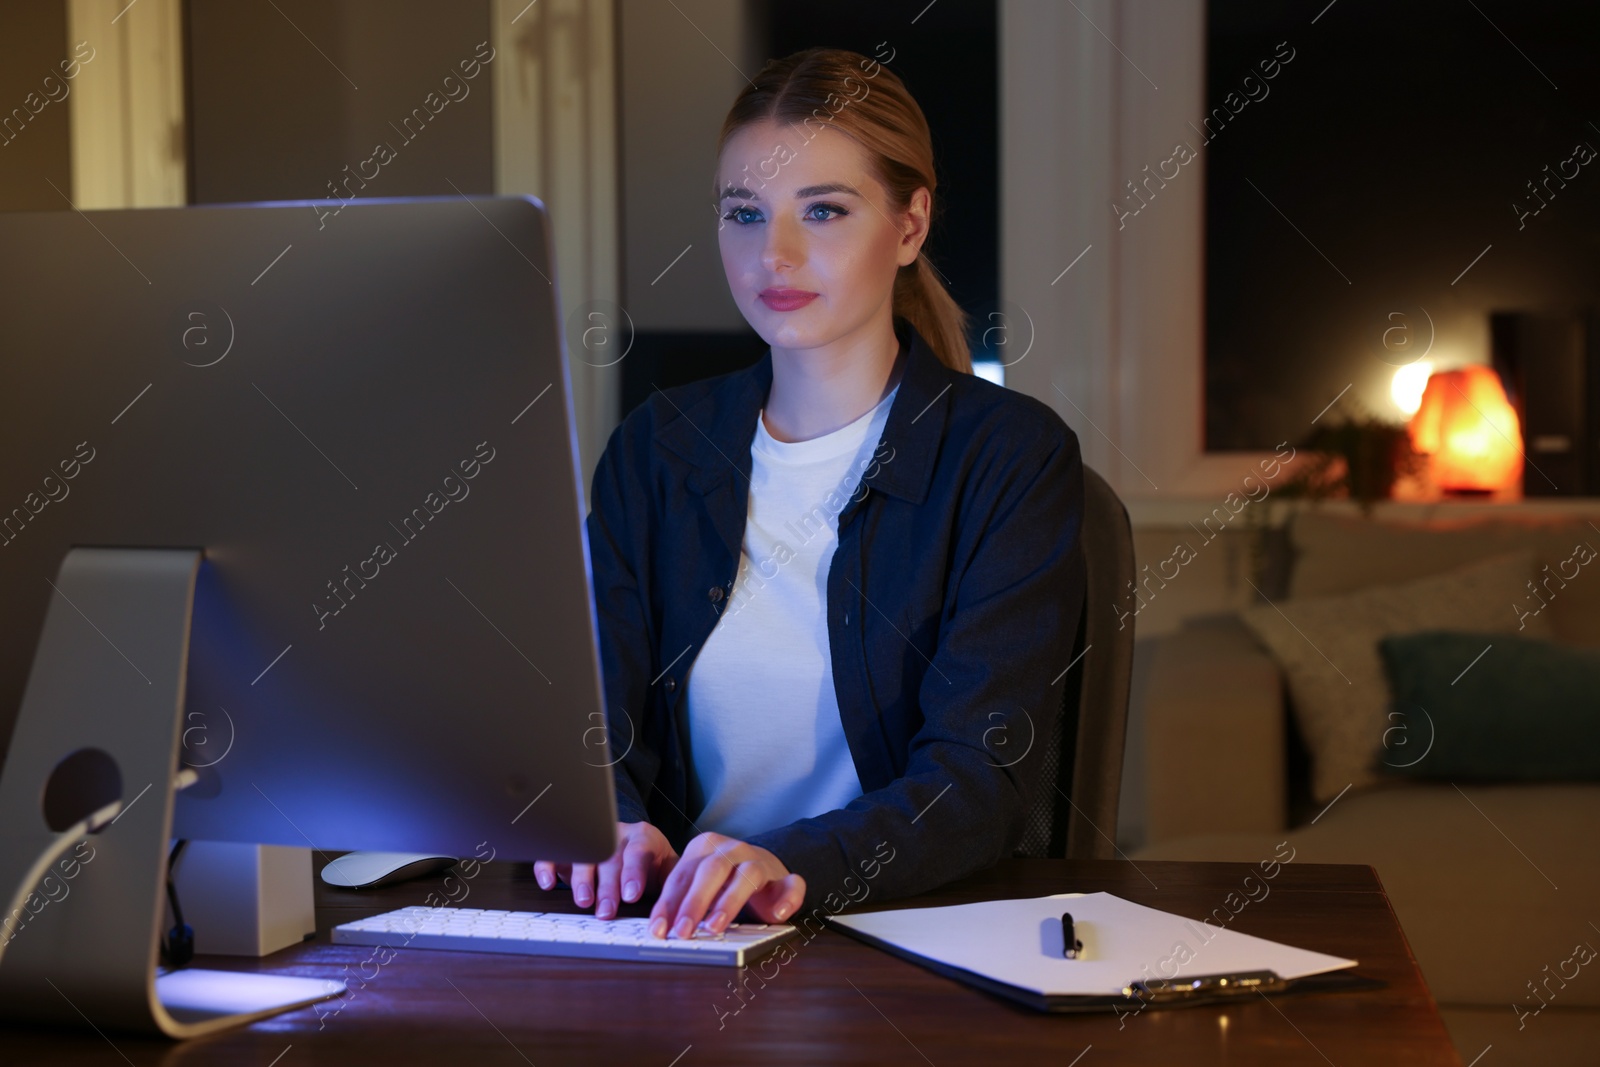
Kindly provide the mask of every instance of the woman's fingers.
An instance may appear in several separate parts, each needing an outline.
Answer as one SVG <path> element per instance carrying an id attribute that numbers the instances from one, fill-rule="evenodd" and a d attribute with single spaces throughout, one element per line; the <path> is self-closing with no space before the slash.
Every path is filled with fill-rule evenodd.
<path id="1" fill-rule="evenodd" d="M 617 827 L 617 846 L 612 855 L 599 864 L 585 863 L 574 864 L 536 861 L 533 866 L 535 877 L 542 889 L 551 890 L 562 880 L 572 888 L 574 902 L 581 907 L 595 906 L 597 918 L 614 918 L 620 902 L 637 902 L 655 884 L 667 878 L 676 865 L 679 856 L 659 830 L 648 823 L 619 823 Z"/>
<path id="2" fill-rule="evenodd" d="M 595 886 L 595 865 L 587 863 L 573 864 L 569 881 L 572 887 L 574 902 L 581 907 L 588 907 L 593 903 Z"/>
<path id="3" fill-rule="evenodd" d="M 616 846 L 611 856 L 597 866 L 594 901 L 596 917 L 604 919 L 611 919 L 617 911 L 619 874 L 623 855 L 630 841 L 635 835 L 631 827 L 620 822 L 616 826 Z"/>
<path id="4" fill-rule="evenodd" d="M 637 893 L 630 897 L 626 895 L 623 871 L 627 856 L 631 850 L 636 854 L 639 850 L 639 836 L 619 829 L 619 842 L 616 851 L 605 861 L 598 866 L 596 892 L 596 917 L 609 920 L 616 914 L 620 893 L 625 899 L 632 900 L 637 899 Z"/>
<path id="5" fill-rule="evenodd" d="M 663 884 L 677 864 L 679 856 L 658 829 L 648 823 L 619 824 L 619 844 L 617 852 L 601 867 L 596 916 L 603 918 L 613 918 L 619 901 L 633 903 L 642 900 L 646 892 Z"/>
<path id="6" fill-rule="evenodd" d="M 678 907 L 672 930 L 673 937 L 692 938 L 695 928 L 708 916 L 711 903 L 729 882 L 744 883 L 744 893 L 746 897 L 753 888 L 760 888 L 759 871 L 750 869 L 759 866 L 753 863 L 747 865 L 736 863 L 728 854 L 729 849 L 723 848 L 702 858 Z"/>
<path id="7" fill-rule="evenodd" d="M 697 836 L 680 857 L 657 829 L 647 823 L 619 824 L 617 850 L 602 863 L 558 864 L 540 860 L 533 865 L 540 887 L 549 890 L 559 878 L 571 885 L 574 902 L 580 907 L 594 906 L 597 918 L 613 919 L 621 903 L 636 903 L 659 882 L 661 891 L 649 918 L 653 936 L 690 938 L 701 923 L 720 934 L 746 906 L 768 922 L 779 921 L 794 913 L 803 899 L 806 884 L 769 851 L 720 834 L 708 833 Z"/>
<path id="8" fill-rule="evenodd" d="M 759 882 L 767 876 L 765 864 L 751 859 L 739 865 L 711 906 L 707 924 L 714 932 L 721 933 L 736 919 L 741 909 L 747 908 L 764 923 L 780 922 L 790 918 L 798 911 L 805 898 L 806 884 L 802 876 L 792 872 L 780 878 Z"/>
<path id="9" fill-rule="evenodd" d="M 541 889 L 549 890 L 555 887 L 558 880 L 565 880 L 566 873 L 551 861 L 536 861 L 533 868 L 536 879 Z M 564 864 L 560 867 L 568 866 Z"/>
<path id="10" fill-rule="evenodd" d="M 768 851 L 722 835 L 707 833 L 699 836 L 691 843 L 668 877 L 651 915 L 650 928 L 654 936 L 688 938 L 711 910 L 711 903 L 732 887 L 724 914 L 717 921 L 719 931 L 731 923 L 745 901 L 771 883 L 784 881 L 789 874 L 780 861 Z"/>
<path id="11" fill-rule="evenodd" d="M 621 852 L 620 875 L 620 885 L 621 899 L 629 903 L 639 901 L 650 886 L 659 866 L 659 859 L 647 835 L 632 835 L 625 843 Z M 665 870 L 660 877 L 665 877 Z"/>
<path id="12" fill-rule="evenodd" d="M 672 933 L 677 922 L 681 903 L 689 891 L 705 855 L 709 850 L 703 847 L 707 838 L 714 835 L 700 835 L 691 842 L 664 882 L 659 896 L 651 911 L 649 928 L 654 937 L 665 937 Z"/>
<path id="13" fill-rule="evenodd" d="M 551 861 L 537 861 L 534 865 L 535 876 L 541 889 L 548 890 L 555 888 L 563 882 L 570 884 L 571 865 L 567 863 L 555 863 Z"/>
<path id="14" fill-rule="evenodd" d="M 781 879 L 769 882 L 750 897 L 746 905 L 765 923 L 782 922 L 791 919 L 797 912 L 805 899 L 806 885 L 803 877 L 795 873 L 791 873 Z"/>
<path id="15" fill-rule="evenodd" d="M 706 909 L 707 917 L 706 926 L 715 933 L 722 933 L 757 892 L 767 890 L 760 880 L 763 876 L 760 863 L 752 859 L 736 865 Z"/>

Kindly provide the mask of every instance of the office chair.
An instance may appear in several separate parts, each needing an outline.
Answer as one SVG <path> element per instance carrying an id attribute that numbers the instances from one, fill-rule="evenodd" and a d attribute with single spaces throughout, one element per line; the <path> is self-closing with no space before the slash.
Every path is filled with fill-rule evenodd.
<path id="1" fill-rule="evenodd" d="M 1096 471 L 1084 466 L 1084 512 L 1080 541 L 1086 564 L 1085 600 L 1074 645 L 1063 663 L 1073 664 L 1060 683 L 1063 688 L 1061 713 L 1053 724 L 1043 725 L 1035 743 L 1042 746 L 1043 765 L 1039 788 L 1030 803 L 1025 829 L 1014 856 L 1083 859 L 1113 858 L 1135 637 L 1132 617 L 1121 620 L 1114 609 L 1135 577 L 1133 541 L 1128 512 L 1116 493 Z"/>

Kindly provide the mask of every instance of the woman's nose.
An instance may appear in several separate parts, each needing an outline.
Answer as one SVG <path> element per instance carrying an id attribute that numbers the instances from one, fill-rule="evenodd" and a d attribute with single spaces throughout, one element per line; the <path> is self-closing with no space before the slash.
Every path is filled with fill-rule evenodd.
<path id="1" fill-rule="evenodd" d="M 773 219 L 766 228 L 766 236 L 761 255 L 762 267 L 772 273 L 781 267 L 796 268 L 804 263 L 804 236 L 797 223 L 786 219 Z"/>

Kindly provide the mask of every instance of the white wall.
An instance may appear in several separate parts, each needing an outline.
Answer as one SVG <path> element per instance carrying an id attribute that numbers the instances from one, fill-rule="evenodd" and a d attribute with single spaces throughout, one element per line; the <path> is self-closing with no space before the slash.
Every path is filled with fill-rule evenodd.
<path id="1" fill-rule="evenodd" d="M 1220 501 L 1267 453 L 1203 453 L 1203 237 L 1205 149 L 1188 123 L 1199 125 L 1203 111 L 1205 27 L 1204 0 L 1000 0 L 1002 297 L 1012 305 L 1012 330 L 1033 330 L 1030 354 L 1007 369 L 1007 384 L 1051 404 L 1079 434 L 1087 460 L 1136 508 L 1141 501 Z M 1138 215 L 1121 219 L 1113 208 L 1134 181 L 1169 157 L 1178 142 L 1192 144 L 1200 156 L 1179 168 Z"/>

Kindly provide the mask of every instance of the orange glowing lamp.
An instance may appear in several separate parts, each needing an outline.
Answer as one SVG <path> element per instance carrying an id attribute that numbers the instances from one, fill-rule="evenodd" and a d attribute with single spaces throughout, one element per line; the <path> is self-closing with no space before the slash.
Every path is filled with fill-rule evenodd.
<path id="1" fill-rule="evenodd" d="M 1522 471 L 1522 444 L 1519 418 L 1508 400 L 1497 372 L 1487 366 L 1474 365 L 1430 375 L 1419 407 L 1408 426 L 1414 450 L 1428 455 L 1433 482 L 1445 491 L 1492 492 L 1517 485 Z"/>

